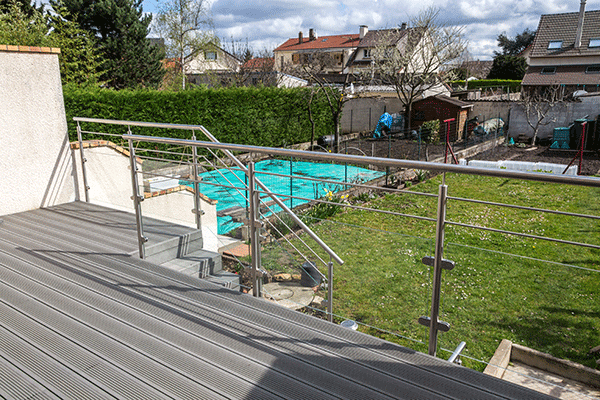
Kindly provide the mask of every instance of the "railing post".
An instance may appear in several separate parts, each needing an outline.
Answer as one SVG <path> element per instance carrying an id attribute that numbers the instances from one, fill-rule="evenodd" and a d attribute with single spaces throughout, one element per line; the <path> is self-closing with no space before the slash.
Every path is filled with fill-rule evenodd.
<path id="1" fill-rule="evenodd" d="M 260 229 L 262 226 L 259 216 L 259 194 L 255 189 L 255 175 L 254 162 L 250 162 L 248 165 L 248 174 L 249 202 L 250 214 L 249 223 L 251 247 L 252 273 L 253 281 L 253 293 L 254 297 L 262 297 L 262 287 L 260 243 Z"/>
<path id="2" fill-rule="evenodd" d="M 328 297 L 327 306 L 328 318 L 329 322 L 333 322 L 333 309 L 332 305 L 333 299 L 333 263 L 330 256 L 330 260 L 327 265 L 328 265 Z"/>
<path id="3" fill-rule="evenodd" d="M 437 338 L 439 327 L 439 322 L 438 318 L 439 314 L 441 284 L 442 264 L 444 245 L 445 224 L 447 195 L 447 185 L 443 184 L 439 185 L 438 207 L 437 211 L 436 234 L 435 252 L 434 261 L 434 269 L 432 289 L 432 298 L 430 322 L 430 330 L 428 351 L 430 355 L 435 356 L 437 349 Z"/>
<path id="4" fill-rule="evenodd" d="M 143 197 L 139 195 L 139 188 L 137 172 L 138 172 L 135 151 L 132 139 L 128 138 L 131 174 L 132 182 L 132 200 L 133 200 L 136 218 L 136 224 L 138 240 L 139 254 L 141 259 L 145 259 L 145 243 L 149 240 L 144 236 L 142 218 L 141 201 L 143 201 Z M 128 135 L 132 135 L 130 126 L 128 126 Z"/>
<path id="5" fill-rule="evenodd" d="M 193 158 L 193 175 L 194 197 L 194 209 L 196 225 L 198 230 L 202 229 L 201 228 L 201 218 L 202 212 L 200 209 L 200 196 L 198 178 L 197 147 L 192 145 L 193 154 L 192 152 Z M 196 141 L 196 136 L 194 132 L 191 139 Z"/>
<path id="6" fill-rule="evenodd" d="M 84 187 L 85 201 L 89 202 L 89 188 L 87 180 L 86 168 L 85 165 L 87 161 L 84 155 L 82 136 L 81 130 L 79 122 L 77 122 L 77 131 L 81 162 L 82 174 Z"/>

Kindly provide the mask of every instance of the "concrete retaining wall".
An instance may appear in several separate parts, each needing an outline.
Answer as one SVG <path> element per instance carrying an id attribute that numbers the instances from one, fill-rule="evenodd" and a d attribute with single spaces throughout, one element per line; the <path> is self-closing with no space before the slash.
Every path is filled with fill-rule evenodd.
<path id="1" fill-rule="evenodd" d="M 580 102 L 571 102 L 556 106 L 550 111 L 546 120 L 555 122 L 539 127 L 538 138 L 552 138 L 554 127 L 566 127 L 573 123 L 574 120 L 589 115 L 589 119 L 595 119 L 600 113 L 600 95 L 593 97 L 585 98 Z M 509 122 L 509 136 L 513 137 L 517 137 L 522 134 L 533 138 L 533 129 L 529 126 L 522 106 L 517 103 L 514 103 Z"/>
<path id="2" fill-rule="evenodd" d="M 392 113 L 403 113 L 403 105 L 397 97 L 365 97 L 352 99 L 345 103 L 340 123 L 340 129 L 342 133 L 361 132 L 374 131 L 380 116 L 385 112 Z"/>

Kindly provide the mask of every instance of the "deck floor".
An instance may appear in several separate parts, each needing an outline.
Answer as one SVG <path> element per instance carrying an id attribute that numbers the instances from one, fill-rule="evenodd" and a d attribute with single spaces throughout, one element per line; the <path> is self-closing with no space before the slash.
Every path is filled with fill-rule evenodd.
<path id="1" fill-rule="evenodd" d="M 152 264 L 131 255 L 137 248 L 134 219 L 130 214 L 77 202 L 43 209 L 0 217 L 0 397 L 11 399 L 82 399 L 86 398 L 151 399 L 326 399 L 330 398 L 381 399 L 407 398 L 414 399 L 524 399 L 549 398 L 542 394 L 340 326 Z M 148 219 L 145 223 L 146 234 L 156 239 L 181 234 L 184 228 Z"/>

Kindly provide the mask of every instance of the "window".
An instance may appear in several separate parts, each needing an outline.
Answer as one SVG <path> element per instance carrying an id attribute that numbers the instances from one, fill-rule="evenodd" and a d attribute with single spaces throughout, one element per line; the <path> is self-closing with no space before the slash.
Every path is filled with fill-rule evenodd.
<path id="1" fill-rule="evenodd" d="M 206 51 L 205 54 L 205 59 L 208 60 L 217 60 L 217 53 L 214 51 Z"/>
<path id="2" fill-rule="evenodd" d="M 591 38 L 589 42 L 588 48 L 589 47 L 600 47 L 600 38 Z"/>
<path id="3" fill-rule="evenodd" d="M 596 74 L 600 73 L 600 65 L 591 65 L 587 67 L 585 72 L 588 74 Z"/>
<path id="4" fill-rule="evenodd" d="M 548 46 L 548 50 L 556 50 L 561 49 L 562 45 L 562 40 L 556 40 L 552 41 L 549 41 Z"/>
<path id="5" fill-rule="evenodd" d="M 371 50 L 369 49 L 364 49 L 363 52 L 363 58 L 370 58 L 371 56 Z"/>
<path id="6" fill-rule="evenodd" d="M 556 67 L 543 67 L 540 73 L 543 74 L 555 74 L 556 72 Z"/>

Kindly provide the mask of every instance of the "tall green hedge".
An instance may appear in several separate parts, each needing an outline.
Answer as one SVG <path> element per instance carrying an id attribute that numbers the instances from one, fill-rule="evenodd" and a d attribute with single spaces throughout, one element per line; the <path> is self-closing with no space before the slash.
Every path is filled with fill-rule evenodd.
<path id="1" fill-rule="evenodd" d="M 184 91 L 125 90 L 117 91 L 105 89 L 84 88 L 67 86 L 63 88 L 70 140 L 77 140 L 76 123 L 72 120 L 73 116 L 118 120 L 170 123 L 179 124 L 202 125 L 222 142 L 276 147 L 310 141 L 311 127 L 308 117 L 306 96 L 308 90 L 301 88 L 287 89 L 267 87 L 201 88 Z M 332 133 L 333 125 L 327 104 L 320 99 L 313 102 L 312 108 L 316 126 L 315 139 L 323 135 Z M 185 130 L 171 130 L 139 128 L 134 127 L 131 131 L 135 134 L 151 135 L 190 139 L 192 132 Z M 125 127 L 82 123 L 82 129 L 88 131 L 121 134 L 127 133 Z M 99 138 L 88 134 L 83 139 Z M 208 140 L 199 134 L 198 140 Z"/>

